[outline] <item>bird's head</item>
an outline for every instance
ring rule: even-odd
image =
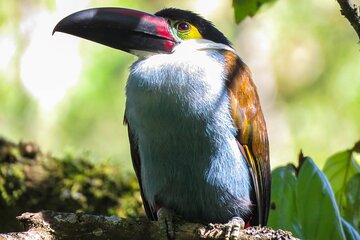
[[[230,42],[220,31],[216,29],[212,23],[198,15],[190,11],[171,8],[164,9],[158,12],[154,15],[135,10],[122,8],[95,8],[77,12],[70,15],[61,20],[55,27],[53,32],[63,32],[103,44],[107,46],[135,54],[142,53],[172,53],[175,47],[185,41],[193,39],[205,39],[214,42],[230,46]]]

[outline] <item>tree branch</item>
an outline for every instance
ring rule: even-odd
[[[163,239],[158,223],[149,221],[145,219],[124,219],[113,216],[100,216],[77,213],[64,213],[49,211],[43,211],[36,213],[24,213],[20,216],[16,218],[24,224],[26,232],[0,234],[0,240],[14,240],[37,239],[51,240],[56,239],[116,239],[128,240],[141,239]],[[205,226],[200,224],[192,223],[178,222],[176,225],[175,240],[206,239],[224,239],[224,233],[225,225],[221,224],[216,224]],[[264,227],[251,227],[240,231],[239,235],[239,239],[263,239],[268,240],[273,239],[296,240],[291,233],[281,230],[274,231],[270,228]]]
[[[344,17],[345,16],[352,26],[357,34],[360,41],[360,7],[355,4],[351,4],[349,0],[337,0],[341,8],[341,13]]]

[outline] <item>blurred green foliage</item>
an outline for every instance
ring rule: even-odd
[[[322,165],[325,161],[328,153],[344,149],[349,146],[359,138],[360,131],[360,79],[358,41],[356,34],[347,21],[340,14],[338,5],[335,1],[331,2],[323,1],[296,1],[283,1],[286,2],[275,18],[281,27],[277,30],[282,37],[277,39],[276,48],[273,58],[276,72],[278,96],[285,110],[293,139],[294,145],[304,150]]]
[[[248,16],[254,16],[264,4],[268,4],[275,1],[276,0],[233,0],[233,4],[235,17],[236,22],[239,23],[243,20]]]

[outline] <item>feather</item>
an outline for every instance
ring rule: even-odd
[[[228,74],[226,83],[229,92],[231,107],[231,112],[234,123],[237,129],[237,139],[239,142],[239,147],[244,149],[242,151],[245,155],[252,177],[255,194],[256,209],[251,225],[266,225],[268,217],[270,202],[270,197],[271,175],[269,160],[269,146],[266,126],[263,114],[261,110],[259,98],[257,94],[256,88],[252,80],[250,70],[234,52],[225,50],[224,54],[226,62],[227,74]]]
[[[141,163],[139,154],[138,145],[136,139],[132,133],[131,133],[129,124],[125,115],[123,123],[128,126],[128,136],[130,145],[130,149],[133,166],[136,175],[140,186],[140,192],[146,214],[149,219],[153,221],[158,219],[157,218],[156,211],[153,210],[148,202],[144,196],[144,193],[142,185],[141,174]]]

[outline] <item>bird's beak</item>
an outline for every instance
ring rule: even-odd
[[[63,32],[93,41],[110,47],[129,52],[134,50],[141,51],[159,53],[171,53],[176,43],[167,20],[157,16],[143,12],[130,9],[120,8],[95,8],[77,12],[70,15],[61,20],[54,28],[53,33],[58,32]]]

